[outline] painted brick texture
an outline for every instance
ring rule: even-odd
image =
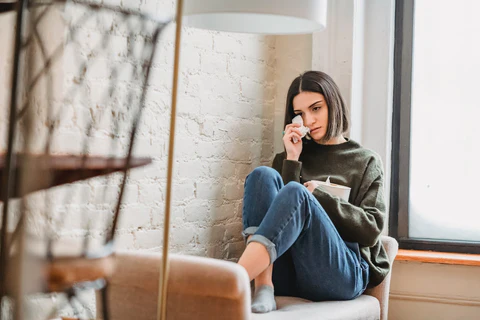
[[[182,33],[181,70],[178,106],[170,245],[171,252],[205,256],[236,261],[244,248],[241,229],[243,185],[246,175],[257,166],[270,164],[275,149],[281,149],[281,132],[283,125],[284,96],[292,78],[311,66],[311,37],[280,37],[226,33],[184,28]],[[160,251],[162,247],[170,109],[170,95],[172,84],[174,27],[170,25],[160,40],[160,49],[153,64],[153,74],[134,154],[153,157],[153,163],[149,166],[130,171],[116,243],[118,249]],[[101,41],[101,34],[115,27],[119,27],[111,41],[111,60],[126,58],[128,50],[138,50],[142,42],[142,34],[131,35],[117,23],[114,16],[91,21],[76,31],[76,47],[65,47],[63,59],[56,67],[55,106],[64,110],[53,139],[52,150],[58,153],[80,153],[89,118],[104,111],[114,112],[113,117],[129,120],[122,95],[113,106],[98,106],[93,103],[108,87],[110,79],[109,71],[100,63],[88,73],[85,82],[85,90],[79,97],[62,102],[62,97],[76,82],[77,66],[85,57],[95,55],[94,47]],[[93,179],[35,194],[29,201],[33,219],[32,232],[39,234],[52,231],[60,238],[80,239],[85,235],[88,219],[94,223],[90,235],[93,243],[100,242],[111,219],[121,175],[115,174],[105,178]],[[13,16],[0,17],[0,119],[0,149],[5,149],[9,85],[9,72],[12,60],[9,48],[14,38],[7,31],[13,29]],[[175,2],[170,0],[129,0],[120,2],[113,0],[104,2],[153,14],[169,16],[174,12]],[[92,154],[107,154],[111,146],[111,133],[107,117],[97,121],[89,151]],[[58,35],[54,31],[63,30],[59,19],[51,20],[43,27],[49,43],[56,43]],[[54,301],[37,298],[31,301],[33,311],[40,320],[48,311],[45,306]],[[77,21],[86,13],[67,6],[64,15],[68,21]],[[38,136],[37,148],[45,141],[46,121],[39,121],[35,128]],[[121,134],[117,150],[124,154],[126,134]],[[121,79],[127,81],[129,68],[120,72]],[[37,107],[39,116],[46,118],[41,102]],[[71,310],[64,310],[63,314],[71,314]],[[88,308],[94,309],[93,299]],[[139,61],[129,61],[132,65]]]
[[[223,33],[185,28],[182,35],[181,70],[176,136],[174,183],[172,201],[171,251],[234,260],[238,257],[243,247],[241,235],[241,215],[244,178],[257,165],[268,165],[272,159],[275,98],[275,37]],[[160,251],[162,244],[162,238],[170,112],[170,95],[172,84],[174,28],[171,24],[162,36],[159,51],[153,64],[151,85],[135,148],[135,155],[153,157],[153,164],[147,167],[133,170],[128,180],[119,231],[118,248]],[[99,20],[93,19],[75,31],[76,46],[66,46],[59,70],[63,69],[62,82],[55,88],[64,94],[78,82],[78,66],[87,56],[99,60],[87,71],[83,90],[79,96],[57,105],[63,112],[53,139],[52,150],[57,153],[80,153],[89,120],[110,107],[94,104],[108,87],[111,77],[107,65],[102,59],[122,60],[129,50],[138,50],[142,44],[142,34],[131,35],[114,17],[106,16]],[[52,230],[61,238],[81,237],[84,233],[89,218],[95,223],[90,237],[100,240],[110,222],[121,175],[117,174],[107,178],[100,178],[53,189],[47,195],[51,218],[47,219],[41,209],[48,205],[44,200],[35,200],[38,223],[33,230],[41,235],[43,227]],[[108,154],[111,144],[108,115],[97,120],[89,152],[93,154]],[[174,1],[130,1],[122,1],[121,6],[151,13],[168,15],[174,12]],[[110,42],[111,56],[100,56],[95,49],[102,42],[102,34],[113,27],[117,27]],[[6,128],[8,73],[3,71],[0,81],[2,92],[2,128]],[[7,48],[11,38],[2,36],[2,69],[7,70],[12,64]],[[87,13],[67,5],[65,11],[68,21],[78,21]],[[127,98],[119,94],[118,109],[112,108],[118,118],[130,116],[120,101]],[[45,142],[46,126],[43,120],[34,127],[39,132],[38,147]],[[129,68],[120,71],[121,80],[128,80]],[[116,147],[121,153],[127,151],[121,143]],[[43,29],[59,27],[56,22]],[[127,139],[125,132],[121,134],[121,142]],[[38,111],[44,120],[46,113]],[[127,88],[120,83],[120,90]],[[41,102],[36,108],[42,109]]]

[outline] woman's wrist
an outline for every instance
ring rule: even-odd
[[[298,161],[299,157],[297,156],[289,155],[287,154],[286,160],[297,161]]]

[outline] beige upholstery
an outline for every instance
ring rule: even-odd
[[[356,320],[378,319],[386,320],[388,312],[388,293],[390,282],[390,274],[381,285],[354,300],[346,301],[312,302],[298,298],[286,297],[276,297],[278,310],[267,314],[250,314],[250,287],[247,274],[241,267],[231,262],[199,257],[172,255],[171,258],[168,291],[167,319],[187,319],[191,320],[204,319],[251,319],[255,320],[286,319],[303,320],[314,319],[343,320],[347,319]],[[137,319],[135,320],[156,319],[156,314],[159,268],[162,256],[152,253],[119,253],[117,257],[117,268],[111,280],[109,295],[111,318],[117,320]],[[398,245],[395,239],[383,236],[382,240],[392,262],[397,253]]]
[[[389,300],[390,284],[391,276],[392,272],[390,272],[381,284],[373,288],[366,291],[365,294],[373,296],[377,298],[380,303],[381,313],[380,320],[386,320],[388,317],[388,306]],[[388,254],[391,265],[393,266],[393,262],[398,252],[398,242],[393,238],[386,236],[382,236],[381,240]]]
[[[243,268],[232,262],[206,258],[189,256],[170,255],[170,273],[168,285],[167,318],[171,320],[220,319],[248,319],[250,314],[250,287],[247,273]],[[161,255],[153,253],[118,253],[117,258],[117,267],[110,281],[108,296],[111,319],[118,320],[137,320],[156,319],[159,278],[159,267],[161,263]]]
[[[252,320],[281,320],[286,319],[300,320],[309,319],[332,320],[347,320],[351,319],[368,320],[378,320],[380,315],[379,302],[374,297],[363,295],[354,300],[348,301],[337,301],[313,302],[299,298],[285,297],[276,297],[278,310],[276,311],[264,314],[252,314]]]

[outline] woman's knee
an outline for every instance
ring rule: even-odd
[[[307,199],[308,195],[308,190],[301,184],[293,181],[286,184],[279,192],[278,197],[284,206],[286,204],[291,204],[296,207],[298,203],[302,203]]]
[[[284,193],[288,195],[288,194],[292,195],[305,194],[305,192],[308,192],[308,189],[300,183],[293,181],[291,181],[286,184],[283,191],[284,191]]]
[[[296,208],[300,204],[306,204],[303,206],[308,213],[312,213],[318,211],[323,211],[322,206],[318,202],[312,195],[308,189],[300,183],[292,181],[286,184],[279,195],[279,197],[283,198],[285,202],[295,205]],[[315,210],[316,208],[321,210]]]
[[[278,172],[274,169],[270,167],[265,166],[261,166],[256,168],[247,176],[247,179],[252,180],[258,181],[259,180],[271,180],[280,179],[281,181],[281,177]]]

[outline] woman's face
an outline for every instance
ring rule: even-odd
[[[293,107],[295,115],[301,115],[303,120],[304,125],[310,129],[310,135],[315,142],[321,142],[326,133],[328,126],[328,107],[324,97],[321,93],[304,91],[294,97],[293,102]]]

